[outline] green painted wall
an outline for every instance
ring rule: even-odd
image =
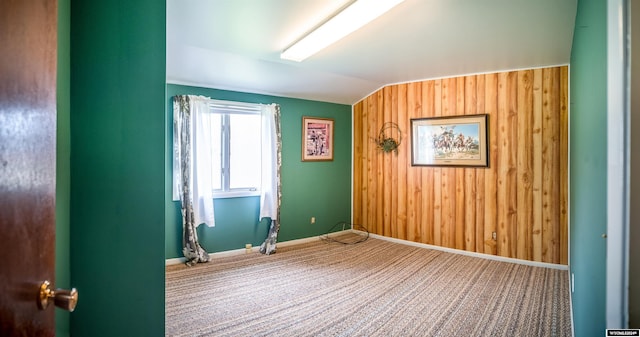
[[[607,57],[606,23],[607,5],[606,0],[579,0],[578,5],[571,59],[570,153],[570,269],[575,277],[575,288],[572,294],[575,336],[601,336],[605,335],[606,261],[606,241],[600,236],[606,232],[607,180]]]
[[[55,287],[70,289],[70,278],[69,256],[70,218],[70,113],[70,0],[58,0],[58,32],[57,99],[57,127],[56,180],[56,268]],[[69,336],[69,313],[56,308],[56,336],[60,337]]]
[[[202,95],[216,99],[256,103],[278,103],[281,108],[281,119],[283,148],[282,159],[282,188],[281,223],[279,241],[286,241],[324,234],[340,221],[350,221],[351,141],[351,106],[322,102],[178,85],[167,84],[167,110],[166,149],[170,151],[172,147],[172,96],[180,94]],[[208,252],[217,252],[244,248],[246,242],[256,246],[263,242],[268,232],[268,223],[258,223],[259,197],[215,199],[216,227],[199,226],[198,231],[201,243]],[[302,116],[326,117],[335,119],[335,147],[334,160],[330,162],[301,162]],[[171,153],[167,152],[166,171],[166,258],[182,257],[181,248],[182,228],[179,202],[171,201]],[[316,224],[310,224],[311,216],[316,216]]]
[[[71,318],[70,328],[72,336],[163,336],[165,311],[164,294],[164,255],[165,189],[165,94],[166,2],[153,0],[117,1],[74,0],[71,7],[70,86],[70,138],[71,150],[70,173],[70,252],[71,284],[79,290],[79,303]]]

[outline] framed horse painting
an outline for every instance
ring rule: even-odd
[[[488,134],[487,126],[488,114],[479,114],[477,115],[467,115],[411,119],[411,144],[412,148],[411,159],[412,166],[452,166],[475,167],[489,167],[487,146]]]

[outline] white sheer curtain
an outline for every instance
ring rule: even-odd
[[[195,155],[193,159],[194,165],[193,185],[194,205],[194,209],[196,225],[203,223],[210,227],[215,226],[213,198],[212,169],[213,160],[211,147],[213,143],[213,137],[211,125],[213,116],[210,112],[210,100],[201,96],[192,100],[193,104],[193,110],[195,117],[194,139]]]
[[[194,223],[196,227],[201,224],[205,224],[210,227],[215,226],[213,198],[212,175],[212,153],[210,145],[212,141],[211,125],[212,121],[209,107],[211,99],[201,96],[191,96],[190,94],[189,99],[190,120],[191,128],[190,141],[191,163],[182,162],[179,152],[174,155],[173,167],[174,177],[173,182],[174,184],[173,189],[174,199],[178,199],[185,183],[180,177],[181,165],[188,165],[190,170],[189,189],[193,203]],[[174,135],[174,149],[180,151],[179,139]],[[178,112],[174,109],[174,122],[179,120]]]
[[[277,164],[278,160],[277,153],[276,121],[275,117],[276,107],[274,103],[270,105],[263,105],[261,111],[262,119],[262,139],[261,143],[262,149],[262,180],[260,206],[259,221],[267,217],[274,221],[278,221],[278,189]]]

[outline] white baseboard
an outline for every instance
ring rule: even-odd
[[[564,265],[549,263],[524,260],[499,256],[492,255],[449,248],[432,245],[405,240],[383,236],[375,234],[369,234],[371,237],[392,242],[418,247],[436,250],[463,255],[499,261],[503,262],[507,262],[531,266],[549,268],[563,270],[568,270],[568,266]]]
[[[182,257],[180,258],[175,258],[165,259],[165,266],[180,264],[184,263],[186,262],[186,258]]]
[[[319,240],[324,235],[313,237],[311,237],[281,242],[277,242],[277,247],[284,247],[302,244]],[[239,249],[231,250],[221,252],[209,253],[210,258],[218,258],[238,255],[247,254],[247,250],[244,248]],[[173,258],[165,260],[165,266],[185,263],[187,258],[181,257],[179,258]],[[255,246],[251,248],[251,253],[259,251],[259,246]],[[351,229],[346,230],[332,233],[330,234],[338,234],[342,232],[351,232]]]
[[[220,252],[208,253],[210,258],[218,258],[238,255],[247,254],[247,250],[244,248],[239,249],[231,250]],[[186,257],[181,257],[179,258],[165,259],[165,266],[186,263]],[[259,247],[251,247],[251,253],[259,251]]]
[[[443,247],[410,241],[373,234],[369,234],[370,237],[378,239],[402,244],[417,247],[430,249],[469,256],[504,262],[514,263],[531,266],[549,268],[563,270],[569,270],[567,265],[563,265],[550,263],[531,261],[505,257],[486,254],[455,249]],[[302,244],[319,240],[324,235],[312,237],[280,242],[277,243],[277,247],[284,247]],[[247,254],[247,250],[244,248],[220,252],[209,253],[210,258],[218,258],[238,255]],[[165,266],[171,265],[185,263],[186,259],[183,257],[179,258],[165,259]],[[366,232],[349,229],[342,231],[330,233],[334,235],[349,232],[358,232],[364,235]],[[259,252],[259,246],[251,248],[251,252]]]

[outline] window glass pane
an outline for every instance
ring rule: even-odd
[[[232,114],[230,117],[230,151],[229,155],[230,159],[230,189],[245,188],[260,188],[261,172],[261,118],[259,114],[244,115]]]
[[[212,186],[215,192],[217,190],[222,190],[222,179],[223,175],[222,168],[222,121],[223,115],[217,114],[209,114],[210,119],[211,123],[211,140],[212,146],[211,145],[212,156]]]

